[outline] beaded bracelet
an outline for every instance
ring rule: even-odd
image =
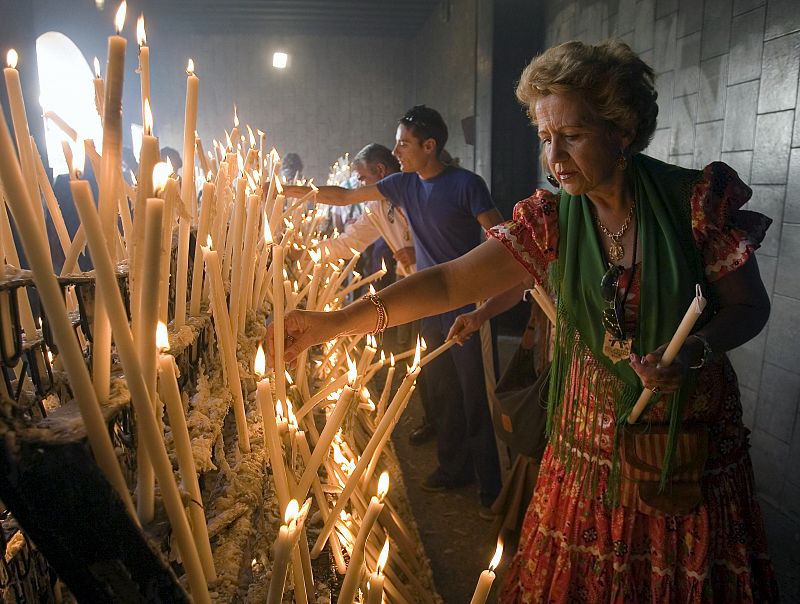
[[[375,328],[369,335],[376,335],[383,332],[388,325],[388,315],[384,301],[376,294],[367,294],[362,297],[363,300],[368,300],[375,306],[377,313],[377,320]]]

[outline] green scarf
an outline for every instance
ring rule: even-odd
[[[572,454],[576,436],[596,436],[599,409],[590,418],[584,395],[570,384],[584,383],[599,401],[610,395],[614,400],[617,425],[609,493],[615,502],[619,476],[618,449],[619,433],[642,389],[641,381],[626,360],[615,364],[602,353],[605,331],[600,317],[607,305],[602,298],[600,284],[607,267],[595,227],[589,199],[584,196],[571,196],[562,190],[559,206],[559,240],[558,259],[551,272],[551,281],[558,298],[559,321],[557,325],[549,395],[548,430],[556,454],[565,462],[568,471],[583,464],[584,457]],[[631,159],[630,175],[636,200],[637,259],[641,259],[640,301],[632,351],[639,355],[649,353],[670,340],[695,294],[695,284],[705,282],[702,260],[692,237],[689,196],[700,172],[669,165],[641,154]],[[667,479],[688,388],[688,383],[668,401],[670,410],[669,444],[662,472],[662,486]],[[587,349],[612,377],[585,376]],[[595,484],[596,474],[588,483]]]

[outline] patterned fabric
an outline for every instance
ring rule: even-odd
[[[568,472],[549,444],[542,461],[537,485],[523,525],[520,546],[505,577],[500,599],[503,603],[553,602],[621,603],[642,602],[777,602],[777,588],[766,545],[761,511],[755,499],[747,429],[742,425],[742,410],[736,375],[725,355],[703,367],[688,401],[686,422],[709,425],[709,454],[701,481],[702,503],[687,515],[646,514],[630,506],[608,507],[604,501],[611,464],[615,428],[614,401],[595,396],[600,382],[616,379],[590,354],[582,360],[593,383],[573,379],[565,396],[579,395],[587,411],[579,417],[596,419],[596,429],[581,427],[555,434],[569,434],[568,451],[589,461]],[[711,282],[740,267],[758,246],[770,221],[765,216],[739,210],[751,192],[728,166],[718,163],[706,167],[690,198],[694,238],[704,258],[706,274]],[[557,196],[542,190],[516,206],[513,221],[496,227],[489,233],[500,240],[538,281],[544,281],[548,265],[556,259],[558,244]],[[626,307],[626,321],[636,321],[641,270],[636,271]],[[647,413],[645,419],[661,423],[669,418],[665,403],[657,403]]]

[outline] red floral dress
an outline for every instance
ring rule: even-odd
[[[616,422],[613,401],[598,399],[589,384],[573,380],[567,390],[579,392],[588,409],[583,418],[597,418],[598,430],[578,429],[571,443],[572,454],[589,460],[589,470],[567,470],[548,445],[542,461],[535,491],[524,521],[519,548],[504,579],[500,600],[504,603],[532,602],[569,603],[768,602],[777,600],[776,582],[767,551],[761,511],[755,499],[747,430],[742,423],[742,410],[736,375],[726,355],[700,369],[696,387],[688,402],[688,419],[710,425],[708,460],[701,481],[702,503],[686,516],[648,515],[631,506],[606,507],[602,499],[608,483]],[[760,214],[738,210],[752,193],[729,166],[714,162],[703,171],[691,193],[692,232],[703,257],[707,279],[712,283],[741,266],[758,246],[770,221]],[[513,220],[490,231],[537,280],[544,280],[547,266],[558,257],[558,197],[541,190],[516,206]],[[635,321],[641,269],[636,271],[626,309],[626,319]],[[581,373],[608,380],[607,371],[593,358],[583,359],[597,370]],[[648,412],[650,420],[666,420],[664,405],[657,405]],[[593,490],[583,486],[598,469],[599,481]]]

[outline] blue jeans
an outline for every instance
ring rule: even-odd
[[[420,376],[421,393],[427,417],[436,430],[439,471],[446,479],[455,482],[466,482],[477,476],[481,500],[484,505],[492,504],[501,489],[499,460],[486,392],[479,334],[475,333],[461,346],[456,345],[424,367]],[[462,309],[422,320],[421,334],[425,339],[429,352],[443,343],[455,317],[470,309]]]

